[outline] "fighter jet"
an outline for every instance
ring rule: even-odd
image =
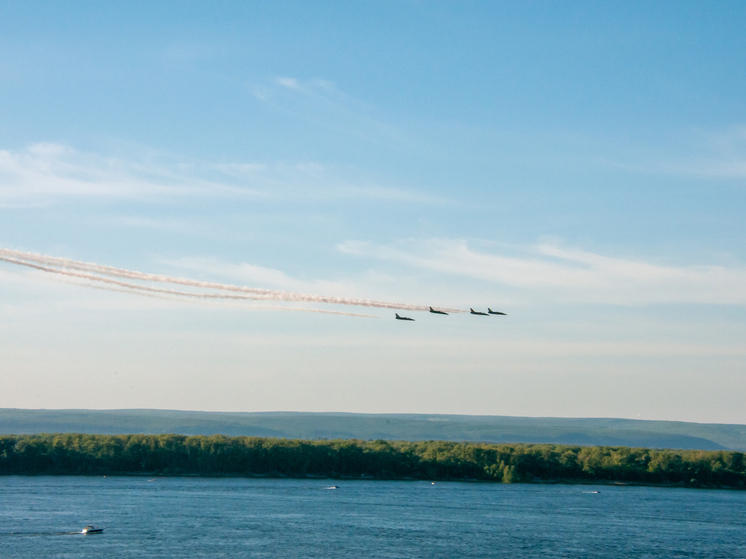
[[[473,308],[470,308],[470,313],[474,315],[478,315],[487,316],[489,315],[487,313],[474,311]]]
[[[492,315],[506,315],[506,313],[497,311],[492,311],[489,307],[488,309],[488,313]]]
[[[443,315],[448,315],[448,313],[441,311],[434,310],[433,307],[430,307],[430,311],[429,312],[431,313]]]
[[[413,318],[405,317],[398,315],[398,313],[395,313],[395,316],[397,320],[411,321],[415,321],[414,320]]]

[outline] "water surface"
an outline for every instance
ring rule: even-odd
[[[31,557],[87,558],[92,557],[163,558],[167,557],[370,558],[543,557],[659,557],[746,558],[746,492],[671,488],[556,485],[360,481],[179,478],[102,477],[36,477],[0,476],[0,558]],[[88,524],[105,525],[105,533],[96,535],[71,534]]]

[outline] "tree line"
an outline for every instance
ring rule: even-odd
[[[593,447],[546,444],[498,444],[428,441],[296,440],[273,438],[221,436],[40,434],[36,435],[0,436],[0,475],[137,475],[170,475],[304,477],[441,480],[475,480],[501,482],[614,482],[746,489],[746,461],[743,453],[726,451],[688,451],[619,447]]]

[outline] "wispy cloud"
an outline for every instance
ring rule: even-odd
[[[352,296],[354,291],[354,287],[343,283],[319,280],[306,280],[292,277],[280,270],[258,266],[247,263],[235,263],[227,262],[211,257],[203,257],[199,258],[186,258],[161,260],[163,264],[184,271],[195,272],[201,276],[210,277],[218,277],[242,284],[253,284],[265,286],[274,289],[308,292],[334,293]]]
[[[693,149],[686,157],[678,158],[661,164],[662,170],[674,173],[706,178],[737,179],[746,178],[746,125],[740,125],[721,130],[696,130]]]
[[[549,297],[560,302],[584,302],[629,305],[664,303],[746,304],[746,267],[728,267],[713,265],[669,266],[637,260],[606,256],[578,249],[568,249],[553,243],[543,243],[520,249],[520,256],[475,251],[466,240],[437,240],[413,241],[392,245],[378,245],[366,242],[348,241],[338,246],[342,252],[410,265],[451,275],[463,276],[497,283],[527,291],[542,298]]]
[[[63,144],[39,143],[20,151],[0,150],[0,207],[47,205],[63,199],[80,198],[91,199],[102,198],[144,201],[161,201],[187,197],[245,198],[279,202],[291,202],[301,200],[320,200],[369,199],[386,201],[444,205],[448,200],[417,191],[394,188],[368,181],[356,181],[344,178],[337,169],[317,162],[277,163],[243,162],[230,163],[202,161],[185,162],[157,156],[138,158],[108,157],[79,151]]]
[[[746,124],[735,124],[720,128],[692,128],[669,131],[656,138],[636,138],[631,144],[612,137],[600,140],[599,136],[567,131],[547,135],[510,130],[489,129],[476,126],[468,135],[480,138],[480,142],[493,145],[502,152],[511,153],[510,159],[528,164],[564,168],[598,168],[630,171],[634,173],[716,179],[746,179]],[[299,118],[374,142],[382,142],[401,150],[431,157],[433,148],[448,158],[456,145],[448,142],[438,148],[434,148],[430,139],[406,129],[372,105],[343,92],[332,82],[318,78],[302,79],[284,76],[277,77],[255,88],[257,98]],[[447,132],[440,131],[443,137],[450,137],[454,131],[451,127]],[[537,152],[537,144],[546,146]]]
[[[300,87],[297,79],[293,78],[283,77],[278,77],[276,80],[277,84],[290,89],[300,90]]]
[[[382,185],[366,179],[354,181],[343,176],[344,173],[332,165],[327,165],[317,162],[303,162],[295,163],[279,162],[272,164],[219,164],[214,166],[215,170],[236,181],[254,185],[263,192],[269,193],[278,200],[299,199],[310,201],[353,200],[363,199],[440,206],[453,206],[460,203],[446,197],[413,189],[405,189]]]
[[[643,174],[666,175],[699,179],[718,179],[727,180],[746,178],[746,125],[736,125],[719,129],[689,129],[676,131],[675,136],[668,136],[657,142],[639,140],[633,145],[624,146],[611,142],[606,144],[602,153],[586,139],[583,150],[598,154],[590,159],[584,156],[577,160],[581,164],[599,165]]]
[[[79,151],[64,145],[40,142],[20,151],[0,150],[0,205],[37,204],[46,204],[64,197],[94,198],[149,199],[179,196],[212,195],[245,195],[258,194],[248,189],[239,189],[237,185],[210,179],[200,175],[193,167],[177,164],[164,164],[145,159],[129,160],[117,157],[107,157]]]
[[[347,93],[339,88],[334,82],[318,78],[301,79],[287,76],[277,76],[250,85],[249,90],[255,98],[278,112],[298,121],[302,121],[315,127],[332,131],[341,138],[347,138],[385,149],[419,155],[433,156],[423,145],[423,137],[402,125],[401,118],[393,119],[377,106]]]
[[[273,82],[282,88],[313,98],[330,106],[339,110],[345,110],[351,113],[355,112],[360,116],[373,117],[372,113],[376,111],[375,106],[348,95],[338,89],[335,83],[324,79],[316,78],[305,80],[289,77],[276,77]]]
[[[105,224],[109,226],[117,226],[126,228],[158,230],[188,235],[200,234],[204,234],[204,228],[200,227],[197,223],[184,219],[162,218],[153,218],[130,216],[110,216],[95,218],[95,221],[100,224]]]

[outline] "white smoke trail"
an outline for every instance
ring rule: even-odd
[[[67,281],[62,278],[61,282],[76,286],[118,293],[134,294],[138,296],[175,302],[181,302],[181,297],[174,295],[166,295],[136,291],[126,288],[120,288],[76,282],[74,279]],[[255,310],[273,310],[293,312],[302,312],[317,313],[364,318],[379,318],[379,316],[323,309],[293,307],[271,306],[263,306],[251,305],[242,309]],[[2,259],[0,256],[0,260],[7,261]],[[181,295],[185,294],[182,291]]]
[[[186,292],[174,290],[154,288],[101,277],[90,274],[71,272],[0,256],[0,260],[10,263],[50,273],[62,275],[68,277],[83,279],[105,283],[121,287],[118,289],[114,287],[79,284],[84,286],[118,292],[135,293],[142,296],[157,297],[164,295],[202,299],[243,300],[260,300],[269,299],[268,297],[241,295],[232,295]],[[253,309],[294,311],[303,312],[312,312],[345,316],[371,318],[379,318],[373,315],[369,315],[322,309],[309,309],[293,307],[252,307]],[[160,297],[164,299],[174,300],[167,297]]]
[[[231,285],[151,274],[62,258],[46,256],[7,249],[0,249],[0,260],[10,263],[52,273],[94,281],[141,291],[206,299],[229,299],[268,300],[322,303],[418,311],[428,311],[429,307],[409,304],[307,294]],[[206,289],[228,291],[236,294],[192,293],[158,288],[110,279],[113,277],[131,279],[145,282],[166,283]],[[439,307],[436,309],[452,313],[467,312],[462,310]]]

